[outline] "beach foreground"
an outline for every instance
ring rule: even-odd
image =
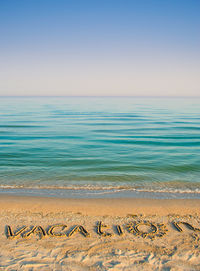
[[[66,199],[12,196],[0,195],[0,270],[200,270],[200,200],[179,200],[129,199]]]

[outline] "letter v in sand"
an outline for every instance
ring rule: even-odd
[[[11,227],[12,226],[7,225],[6,228],[7,238],[9,239],[13,239],[20,236],[27,228],[26,226],[25,226],[18,230],[14,232]]]

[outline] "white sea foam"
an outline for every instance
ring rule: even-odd
[[[167,187],[163,187],[163,186],[159,188],[141,187],[137,188],[132,186],[104,186],[86,185],[80,186],[82,185],[66,186],[48,186],[50,185],[44,186],[39,185],[37,186],[15,185],[0,185],[0,189],[3,190],[29,190],[30,192],[33,190],[43,190],[56,191],[57,189],[57,192],[70,190],[71,191],[79,191],[86,192],[103,194],[106,193],[110,193],[131,192],[136,192],[163,193],[168,193],[175,194],[179,193],[182,194],[186,193],[190,194],[191,193],[200,194],[200,188],[183,188]]]

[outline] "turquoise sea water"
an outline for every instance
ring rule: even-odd
[[[200,198],[200,98],[159,98],[109,97],[105,98],[89,97],[32,97],[26,98],[0,97],[0,192],[27,195],[73,196],[129,196],[164,197],[193,197]]]

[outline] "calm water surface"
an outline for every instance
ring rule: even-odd
[[[143,193],[158,193],[174,197],[200,197],[200,99],[184,98],[132,98],[128,97],[118,98],[73,97],[11,98],[0,98],[0,193],[41,194],[64,196],[85,194],[90,195],[99,195],[124,193],[130,196]]]

